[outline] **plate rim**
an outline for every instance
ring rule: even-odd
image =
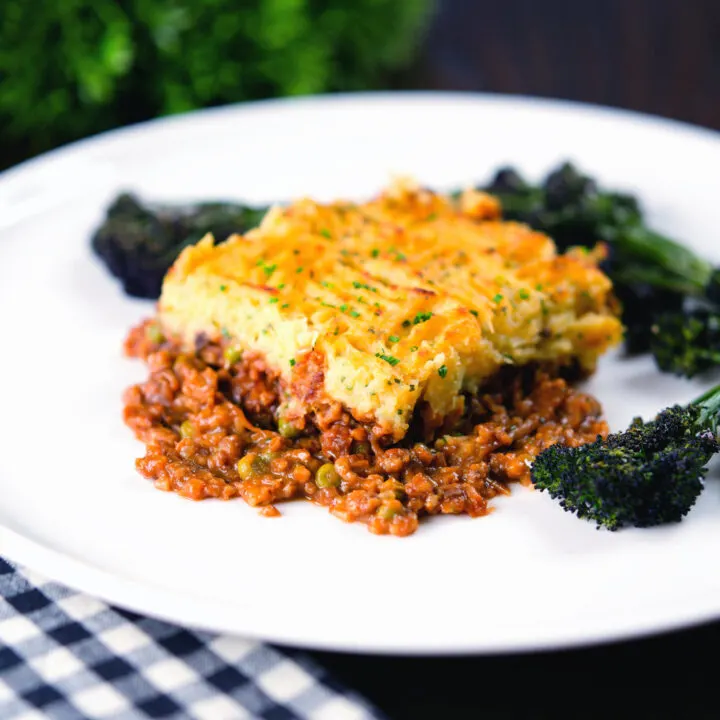
[[[578,650],[655,637],[710,624],[720,619],[720,611],[689,612],[661,621],[653,620],[629,628],[609,630],[599,626],[581,636],[577,632],[529,642],[516,640],[450,647],[418,643],[411,646],[400,646],[393,642],[357,641],[353,644],[339,644],[326,636],[320,640],[301,631],[293,634],[274,632],[271,627],[250,628],[244,623],[234,623],[232,614],[225,615],[222,623],[209,621],[199,616],[207,616],[209,607],[223,608],[218,601],[177,597],[167,590],[155,588],[148,592],[148,585],[122,576],[116,576],[93,565],[52,549],[41,541],[33,539],[0,524],[0,552],[5,559],[47,579],[98,599],[113,607],[119,607],[144,616],[196,630],[236,636],[255,641],[300,649],[347,654],[405,657],[449,657],[496,656]],[[168,600],[175,604],[175,612],[166,612],[159,608],[173,606]]]
[[[410,647],[400,647],[391,643],[364,642],[353,647],[335,644],[326,637],[321,640],[305,637],[301,631],[294,636],[274,636],[270,629],[261,629],[256,632],[244,625],[242,630],[199,619],[200,605],[217,603],[186,598],[181,602],[182,612],[164,612],[159,608],[168,606],[169,591],[159,589],[147,590],[148,586],[103,570],[91,563],[54,550],[28,533],[18,532],[0,521],[0,553],[12,562],[41,573],[51,579],[106,601],[152,617],[215,632],[226,632],[282,645],[340,652],[385,655],[428,656],[496,655],[509,653],[547,651],[592,646],[651,636],[702,625],[720,618],[720,606],[714,611],[686,613],[662,622],[652,621],[645,626],[612,631],[595,628],[581,637],[576,631],[565,637],[543,640],[479,643],[463,648],[424,646],[420,642]],[[106,131],[67,144],[20,163],[0,172],[0,200],[3,190],[32,175],[46,164],[61,162],[112,139],[129,138],[150,128],[160,128],[191,123],[196,119],[278,107],[337,105],[362,102],[393,104],[421,100],[437,100],[441,102],[482,102],[510,107],[524,106],[651,125],[666,130],[678,131],[716,143],[720,140],[720,132],[689,123],[640,112],[586,103],[521,95],[505,95],[493,93],[432,91],[385,91],[316,95],[238,103],[161,117]]]
[[[228,114],[239,111],[252,111],[266,108],[324,103],[337,104],[361,100],[379,103],[425,98],[430,99],[493,103],[511,105],[529,104],[568,112],[597,114],[630,120],[705,136],[711,140],[720,140],[720,131],[686,121],[665,117],[661,115],[595,103],[544,97],[530,94],[508,94],[489,92],[432,90],[387,90],[331,93],[272,98],[240,102],[164,115],[106,130],[69,142],[13,165],[0,171],[0,186],[12,178],[50,160],[57,160],[100,143],[110,138],[124,138],[151,127],[181,124],[193,119]]]

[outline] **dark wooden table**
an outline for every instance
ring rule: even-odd
[[[439,0],[440,9],[427,38],[422,61],[406,84],[419,88],[489,91],[554,97],[621,107],[665,116],[720,129],[720,0],[500,0]],[[334,670],[338,677],[370,698],[394,720],[477,718],[483,720],[565,718],[720,718],[720,662],[720,622],[650,638],[559,652],[445,659],[370,657],[317,653],[318,660]],[[528,598],[528,606],[542,613],[542,598]]]
[[[436,0],[439,9],[424,44],[423,60],[413,73],[412,84],[417,87],[513,93],[570,99],[643,111],[720,129],[720,2],[716,0],[502,0],[494,3],[481,0]]]

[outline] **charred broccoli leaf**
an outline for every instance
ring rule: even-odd
[[[159,298],[164,276],[183,248],[198,241],[207,233],[212,233],[217,242],[222,242],[233,233],[242,233],[257,225],[265,213],[265,209],[253,208],[238,204],[217,202],[199,204],[191,206],[147,205],[131,194],[122,194],[116,198],[107,211],[105,220],[92,237],[92,248],[114,276],[121,281],[125,292],[129,295],[142,298]]]
[[[574,448],[558,444],[550,447],[538,455],[533,465],[531,476],[535,487],[549,493],[567,511],[596,522],[597,526],[613,530],[626,526],[647,527],[681,520],[693,506],[702,490],[708,461],[720,448],[717,441],[718,415],[720,408],[720,385],[687,406],[674,406],[663,411],[651,422],[645,423],[637,418],[626,431]]]

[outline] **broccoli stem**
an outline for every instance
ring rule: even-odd
[[[701,296],[705,294],[713,273],[713,266],[686,247],[639,224],[617,227],[605,227],[600,229],[600,235],[608,241],[616,254],[613,273],[613,282],[628,285],[645,284],[691,296]]]
[[[700,412],[696,421],[696,425],[699,431],[710,430],[717,438],[720,421],[720,385],[717,385],[701,395],[691,403],[699,408]]]

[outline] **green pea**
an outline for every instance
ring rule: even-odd
[[[224,351],[224,357],[226,361],[230,366],[236,363],[241,360],[242,356],[242,350],[236,347],[231,346],[227,346]]]
[[[146,336],[147,340],[153,344],[158,345],[162,344],[165,340],[164,334],[157,323],[153,323],[148,325],[146,329]]]
[[[278,420],[278,431],[281,436],[288,439],[297,437],[300,433],[300,430],[293,424],[282,416],[280,416]]]
[[[389,493],[392,493],[392,497],[396,499],[402,499],[405,494],[404,486],[400,481],[390,480],[383,486],[383,490]]]
[[[194,434],[194,429],[192,423],[186,419],[180,426],[180,434],[182,438],[191,438]]]
[[[337,487],[341,484],[341,479],[334,466],[332,463],[325,463],[318,468],[315,478],[316,485],[321,488]]]
[[[242,480],[247,480],[254,474],[254,459],[249,455],[245,455],[236,463],[236,469],[238,474]]]
[[[377,515],[381,518],[387,520],[391,520],[399,511],[397,508],[390,504],[383,504],[377,511]]]

